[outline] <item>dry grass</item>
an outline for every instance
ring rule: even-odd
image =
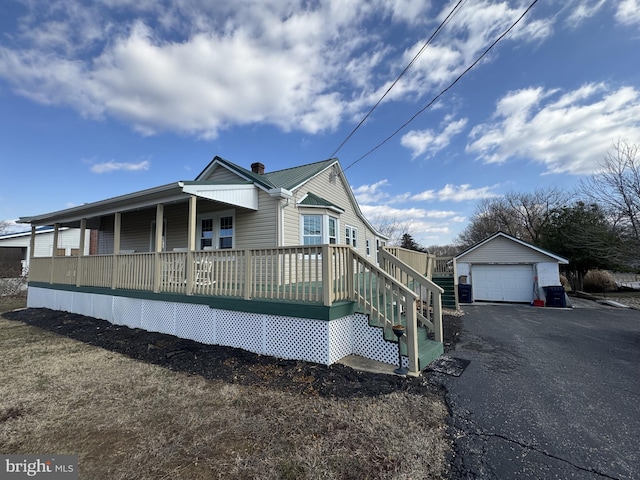
[[[446,458],[451,446],[445,435],[446,409],[439,397],[396,392],[385,396],[343,399],[325,398],[232,384],[174,372],[16,322],[0,319],[0,451],[7,454],[30,453],[79,454],[80,478],[141,479],[305,479],[445,478]]]

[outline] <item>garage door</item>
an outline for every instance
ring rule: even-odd
[[[533,298],[533,283],[534,281],[532,265],[472,265],[472,287],[474,300],[521,302],[531,302]]]

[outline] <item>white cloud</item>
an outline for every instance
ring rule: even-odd
[[[425,153],[428,153],[427,158],[431,157],[436,153],[449,145],[452,137],[460,133],[465,128],[467,121],[466,117],[458,120],[453,121],[446,119],[447,123],[444,129],[438,133],[430,129],[418,131],[419,130],[412,130],[406,133],[401,139],[401,145],[412,151],[412,158],[415,158]]]
[[[491,198],[500,196],[490,190],[497,188],[497,185],[474,188],[469,184],[456,185],[449,184],[437,191],[432,189],[413,195],[409,199],[412,201],[429,201],[433,200],[459,202],[482,199],[483,198]]]
[[[478,188],[471,188],[470,184],[454,185],[448,184],[437,192],[437,196],[440,201],[451,201],[458,202],[497,197],[500,195],[490,191],[492,189],[497,187],[495,186],[491,187],[487,186]]]
[[[546,90],[540,87],[511,92],[497,102],[493,121],[475,126],[472,130],[466,151],[475,154],[486,163],[501,163],[520,158],[530,159],[547,166],[548,171],[556,173],[588,174],[597,170],[598,164],[617,138],[640,139],[640,92],[633,87],[623,86],[615,90],[603,83],[585,85],[573,91]]]
[[[574,28],[580,25],[583,21],[592,17],[597,13],[606,2],[607,0],[588,1],[582,0],[578,3],[572,3],[567,6],[570,8],[570,13],[566,20],[569,25]]]
[[[358,187],[352,187],[352,190],[359,204],[371,203],[378,202],[388,197],[387,193],[382,191],[382,187],[388,185],[388,179],[384,179],[370,185],[362,185]]]
[[[86,3],[80,0],[57,2],[24,2],[28,12],[18,19],[18,31],[0,39],[0,77],[4,77],[18,93],[43,104],[70,106],[88,118],[116,117],[146,136],[161,131],[173,131],[214,139],[221,130],[237,125],[270,124],[284,131],[296,130],[313,133],[335,129],[344,118],[356,118],[379,98],[389,81],[424,42],[424,37],[409,48],[404,44],[385,43],[379,31],[366,26],[383,19],[388,28],[412,29],[411,36],[423,36],[451,7],[446,5],[438,19],[429,0],[366,1],[362,0],[308,3],[302,0],[247,2],[203,2],[199,0],[121,0]],[[453,78],[519,13],[519,8],[511,8],[504,2],[493,4],[485,0],[466,5],[393,91],[389,98],[416,98]],[[511,36],[511,41],[526,42],[549,35],[535,22],[549,23],[548,19],[532,21],[522,28],[534,28],[536,35]],[[404,51],[405,59],[399,60],[399,50]]]
[[[616,20],[620,23],[626,25],[631,25],[640,26],[640,0],[622,0],[618,3],[615,16]]]
[[[150,166],[150,162],[146,160],[136,163],[125,163],[110,161],[109,162],[93,164],[90,169],[94,173],[102,174],[103,173],[110,173],[116,171],[144,171],[148,170]]]

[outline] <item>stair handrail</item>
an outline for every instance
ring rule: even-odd
[[[376,323],[383,322],[382,329],[392,328],[394,324],[401,322],[403,314],[406,321],[406,334],[403,338],[407,346],[407,355],[409,362],[409,374],[419,374],[418,325],[418,314],[417,303],[419,296],[408,287],[397,280],[362,255],[353,248],[351,252],[354,264],[353,273],[355,278],[358,273],[366,274],[366,269],[374,277],[368,279],[363,276],[362,281],[354,280],[353,285],[354,296],[359,306],[373,316]],[[387,302],[393,306],[390,317],[382,308],[386,309]],[[384,282],[382,290],[378,284],[380,281]],[[375,293],[372,284],[376,282]],[[382,293],[383,301],[379,301]],[[388,294],[392,298],[387,298]]]
[[[424,315],[422,306],[418,310],[417,317],[421,324],[425,326],[434,333],[434,341],[443,342],[442,317],[442,296],[444,289],[422,274],[408,265],[388,251],[380,249],[380,261],[383,270],[409,288],[409,284],[413,283],[413,287],[412,291],[418,295],[418,299],[426,306],[432,305],[433,311],[430,319]],[[390,267],[394,267],[397,271],[392,273]],[[426,290],[426,298],[424,294]]]

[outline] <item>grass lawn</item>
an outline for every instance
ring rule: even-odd
[[[337,398],[293,392],[270,387],[266,378],[264,386],[247,386],[174,371],[15,321],[0,318],[0,450],[4,454],[79,454],[80,478],[139,479],[307,479],[446,478],[446,466],[451,447],[445,433],[447,410],[440,395],[397,391],[384,395],[349,398]],[[2,300],[0,312],[24,306]]]

